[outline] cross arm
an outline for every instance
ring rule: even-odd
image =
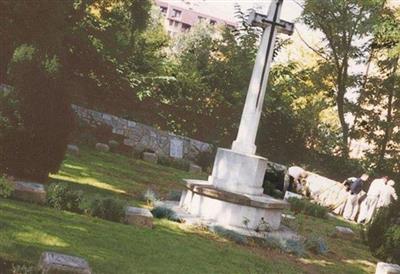
[[[294,24],[290,22],[284,20],[280,20],[276,22],[271,21],[268,17],[269,16],[259,13],[258,13],[254,10],[252,10],[249,15],[248,20],[247,20],[250,25],[260,27],[264,29],[269,25],[275,24],[277,27],[279,33],[283,33],[288,35],[292,35],[294,31]]]

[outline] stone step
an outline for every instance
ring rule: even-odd
[[[45,204],[46,202],[46,192],[44,186],[41,184],[33,182],[18,181],[14,181],[13,184],[14,189],[12,193],[12,197],[19,200],[36,203],[41,204]]]

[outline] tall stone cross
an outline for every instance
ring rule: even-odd
[[[280,19],[280,14],[282,6],[283,0],[272,0],[267,16],[253,11],[249,15],[248,21],[251,25],[263,28],[263,33],[261,39],[260,44],[250,82],[243,112],[236,140],[232,143],[232,150],[239,153],[254,155],[256,151],[255,141],[262,110],[263,103],[270,69],[271,65],[276,37],[277,32],[281,32],[289,35],[293,34],[294,24]]]

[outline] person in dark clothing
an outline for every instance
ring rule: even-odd
[[[354,180],[353,181],[350,186],[350,192],[344,209],[343,216],[346,219],[354,221],[358,213],[359,209],[359,204],[360,194],[362,190],[363,184],[363,183],[367,181],[369,177],[367,174],[363,174],[361,177]]]

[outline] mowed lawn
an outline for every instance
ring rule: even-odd
[[[376,261],[370,254],[367,247],[358,239],[349,241],[332,238],[331,234],[336,225],[350,225],[339,219],[323,220],[305,216],[301,216],[301,234],[306,236],[313,234],[321,236],[328,242],[329,252],[325,256],[308,253],[302,258],[287,254],[275,249],[266,248],[251,242],[246,245],[239,245],[209,232],[164,220],[155,220],[155,229],[149,230],[112,222],[8,199],[0,199],[0,259],[19,263],[36,264],[42,251],[58,251],[87,258],[95,273],[317,273],[373,273]],[[134,198],[139,196],[149,187],[164,196],[171,190],[179,190],[182,186],[179,181],[184,178],[193,178],[194,176],[184,171],[152,164],[111,153],[102,153],[84,149],[79,157],[68,155],[59,173],[52,176],[52,181],[66,181],[75,187],[91,193],[119,196],[129,200],[133,204],[141,204]],[[205,174],[197,177],[207,178]]]

